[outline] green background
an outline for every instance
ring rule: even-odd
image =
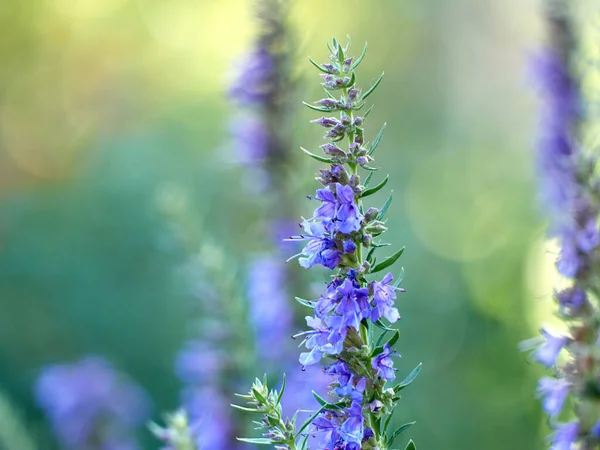
[[[0,351],[0,385],[44,449],[49,448],[43,416],[34,404],[30,387],[43,364],[73,360],[88,352],[104,354],[150,392],[155,404],[154,418],[177,405],[178,382],[171,371],[176,350],[189,335],[189,306],[175,272],[185,257],[169,237],[169,228],[156,200],[174,186],[185,191],[195,215],[202,217],[203,228],[239,263],[261,248],[247,234],[260,223],[253,210],[257,200],[242,169],[231,163],[228,126],[237,113],[225,97],[233,62],[250,47],[255,31],[251,3],[238,0],[47,0],[0,2]],[[407,247],[403,257],[405,294],[400,297],[400,370],[406,373],[423,360],[424,370],[402,399],[397,421],[417,420],[409,434],[421,449],[541,450],[547,430],[533,391],[541,370],[516,348],[520,341],[533,335],[551,313],[552,259],[537,204],[534,159],[536,103],[525,72],[527,56],[540,45],[543,26],[536,1],[427,0],[327,1],[297,0],[292,9],[299,97],[307,101],[320,99],[319,78],[305,56],[324,61],[326,39],[351,35],[356,54],[368,40],[370,52],[357,73],[363,87],[385,70],[384,82],[371,98],[376,105],[365,127],[371,140],[385,121],[389,127],[376,155],[396,198],[390,210],[388,241]],[[307,122],[317,116],[298,102],[294,123],[295,183],[298,216],[309,214],[313,205],[303,197],[317,186],[311,179],[318,166],[301,155],[298,146],[315,149],[321,142],[321,131]],[[159,447],[146,435],[146,449]]]

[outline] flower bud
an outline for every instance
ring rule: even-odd
[[[370,222],[376,219],[379,213],[379,209],[374,207],[371,207],[365,212],[364,217],[366,222]]]

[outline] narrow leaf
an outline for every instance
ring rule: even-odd
[[[365,56],[367,52],[367,43],[365,43],[365,45],[361,54],[352,65],[351,68],[351,70],[353,70],[361,63]]]
[[[405,449],[406,450],[416,450],[416,446],[412,440],[410,440],[407,445]]]
[[[390,338],[387,343],[391,347],[398,341],[399,337],[399,331],[395,330],[394,334]],[[373,357],[383,353],[385,345],[381,345],[376,347],[371,354],[371,357]]]
[[[387,258],[383,261],[370,269],[370,273],[375,273],[383,270],[395,263],[397,259],[401,256],[403,252],[405,247],[403,247],[398,251],[394,254]]]
[[[365,165],[362,165],[361,167],[366,170],[373,171],[379,170],[379,168],[369,166]]]
[[[371,245],[376,248],[379,248],[389,246],[392,244],[390,243],[376,243],[372,242]]]
[[[345,85],[346,88],[350,87],[354,85],[356,81],[356,77],[355,72],[352,72],[351,75],[349,82]]]
[[[323,406],[317,410],[312,416],[310,416],[298,431],[295,437],[297,438],[312,422],[325,408],[325,406]]]
[[[324,68],[309,57],[309,61],[319,70],[324,73],[330,74],[329,73],[325,68]]]
[[[262,445],[272,445],[273,443],[271,439],[265,438],[237,438],[237,440],[253,444]]]
[[[385,337],[388,331],[384,330],[380,335],[377,341],[375,346],[378,347],[382,344],[381,343]]]
[[[389,177],[389,175],[387,175],[384,180],[377,185],[372,188],[368,189],[367,189],[362,193],[360,197],[363,198],[368,196],[374,194],[380,190],[387,184]]]
[[[372,179],[374,172],[371,172],[367,177],[365,180],[364,185],[366,188],[369,184],[371,179]]]
[[[310,308],[314,308],[314,304],[310,301],[303,299],[299,297],[295,297],[296,301],[303,305],[308,307]]]
[[[368,253],[366,259],[371,265],[372,262],[372,258],[374,253],[376,249],[376,247],[372,247]]]
[[[384,330],[393,332],[397,330],[388,327],[379,320],[373,323],[380,328]]]
[[[411,426],[417,422],[411,422],[403,425],[396,429],[389,439],[388,442],[388,446],[391,446],[395,438]]]
[[[331,159],[319,156],[312,153],[302,147],[300,147],[302,151],[314,159],[321,162],[328,163],[332,163],[333,161]]]
[[[239,406],[240,405],[231,404],[232,407],[246,412],[253,413],[264,413],[264,411],[258,410],[256,409]]]
[[[372,86],[362,95],[361,100],[365,100],[378,86],[382,80],[384,76],[384,74],[383,72],[380,76]]]
[[[407,377],[397,385],[393,388],[395,393],[397,393],[406,387],[414,381],[420,372],[422,367],[422,363],[419,363]]]
[[[382,219],[383,219],[391,203],[393,196],[393,190],[391,190],[389,195],[388,198],[384,204],[378,215],[377,219],[381,220]]]
[[[286,387],[286,376],[284,372],[283,377],[283,379],[281,389],[278,395],[277,400],[277,404],[280,404]]]
[[[384,123],[380,131],[375,139],[372,144],[368,153],[368,155],[370,155],[374,152],[380,141],[385,131],[387,125],[388,124]]]
[[[324,106],[315,106],[303,101],[302,103],[306,106],[313,110],[320,112],[329,112],[333,111],[331,109]]]
[[[373,110],[374,106],[375,105],[371,105],[368,109],[363,115],[363,119],[366,119],[369,115],[372,110]],[[361,109],[364,105],[364,103],[361,103],[360,106],[353,108],[357,111]]]
[[[387,433],[387,429],[392,418],[393,414],[391,412],[386,419],[383,426],[383,429],[381,434],[385,434]]]

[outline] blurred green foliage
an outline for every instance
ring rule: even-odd
[[[231,61],[246,49],[253,32],[250,3],[239,0],[85,0],[24,0],[0,4],[0,247],[0,386],[23,412],[31,430],[43,430],[43,417],[32,400],[31,385],[42,364],[74,359],[88,352],[104,354],[148,389],[155,402],[155,416],[177,406],[178,383],[171,370],[175,352],[186,336],[188,310],[185,296],[172,275],[185,256],[164,243],[165,224],[155,200],[164,183],[177,183],[189,191],[194,209],[206,217],[205,226],[239,258],[259,248],[246,232],[259,222],[253,211],[253,192],[242,188],[243,171],[227,163],[227,122],[233,115],[224,96]],[[366,127],[375,135],[384,120],[389,128],[378,150],[378,161],[396,194],[389,216],[390,242],[408,247],[403,257],[406,293],[399,300],[402,359],[397,363],[402,375],[423,360],[424,371],[404,398],[397,420],[417,420],[411,436],[422,449],[540,450],[546,430],[533,393],[537,372],[517,350],[517,343],[533,334],[552,284],[533,261],[543,260],[542,227],[536,215],[532,139],[535,118],[532,98],[522,76],[527,49],[538,45],[540,25],[533,0],[428,2],[383,0],[377,2],[304,0],[294,5],[303,99],[320,99],[318,80],[303,55],[318,59],[329,36],[351,34],[356,48],[368,40],[370,52],[359,73],[365,85],[384,69],[387,77],[373,98],[376,105]],[[315,116],[298,104],[297,145],[316,149],[319,134],[307,122]],[[310,179],[317,166],[301,156],[293,180],[300,199],[316,186]],[[301,201],[297,216],[308,214],[313,205]],[[158,446],[146,436],[148,449]]]

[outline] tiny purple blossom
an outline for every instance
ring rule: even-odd
[[[560,352],[567,343],[569,339],[565,336],[555,336],[543,328],[541,331],[544,337],[544,341],[538,347],[535,353],[536,360],[547,367],[552,367],[556,362],[556,360]]]
[[[561,310],[567,310],[572,312],[577,311],[584,306],[587,302],[587,296],[584,290],[580,288],[576,287],[571,287],[556,294]]]
[[[392,352],[389,343],[386,343],[383,348],[383,352],[376,356],[373,360],[372,364],[372,368],[377,371],[378,376],[385,379],[390,381],[395,378],[395,370],[393,367],[393,362],[390,357],[395,352]],[[399,354],[394,356],[400,356]]]
[[[340,435],[346,444],[353,443],[360,445],[364,434],[364,416],[363,418],[361,403],[356,401],[353,401],[349,410],[349,417],[342,425],[339,430]]]
[[[384,317],[391,323],[396,322],[400,317],[398,311],[394,306],[394,300],[397,297],[393,287],[389,286],[393,279],[393,275],[391,273],[387,273],[381,282],[377,281],[373,282],[373,295],[374,307],[371,314],[371,319],[374,323],[382,317]]]
[[[350,186],[337,183],[336,188],[336,193],[338,198],[339,204],[336,216],[337,222],[338,220],[337,227],[340,232],[348,234],[359,230],[361,226],[361,221],[362,217],[355,201],[355,194],[353,190]]]
[[[577,440],[579,432],[579,424],[575,421],[574,421],[564,424],[557,428],[552,438],[552,445],[549,450],[572,450]]]
[[[569,391],[569,383],[562,379],[557,379],[548,377],[544,377],[539,380],[538,387],[538,394],[542,399],[544,411],[552,417],[553,417],[559,414],[568,395]]]

